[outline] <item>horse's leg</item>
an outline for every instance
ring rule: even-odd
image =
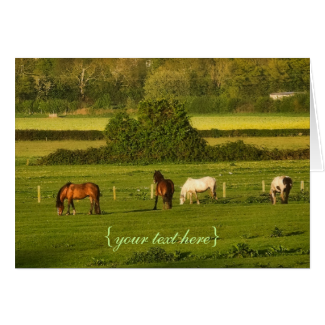
[[[199,203],[197,192],[196,191],[194,192],[196,197],[197,203],[198,204],[200,204],[200,201]]]
[[[157,210],[157,209],[158,195],[158,193],[155,197],[155,205],[153,209],[153,210]]]
[[[70,215],[70,203],[71,205],[72,198],[68,198],[68,209],[66,215]]]
[[[190,193],[190,204],[194,203],[192,201],[192,192],[188,192]]]
[[[100,205],[99,204],[99,200],[96,199],[95,202],[95,206],[96,214],[101,214]]]
[[[280,193],[281,199],[281,204],[284,204],[285,202],[284,194],[284,190],[282,188],[281,190],[281,195]]]
[[[217,201],[218,199],[216,193],[216,185],[214,185],[213,190],[213,196]]]
[[[90,210],[88,214],[92,214],[94,202],[94,199],[90,196],[89,196],[91,204]]]
[[[272,202],[274,206],[276,203],[276,193],[278,192],[274,191],[273,190],[272,195],[273,202]]]
[[[71,203],[73,210],[73,215],[77,214],[76,213],[76,212],[74,204],[73,199],[71,199]]]
[[[286,188],[285,193],[286,194],[285,199],[285,204],[288,204],[288,200],[290,191],[291,189],[290,188]]]

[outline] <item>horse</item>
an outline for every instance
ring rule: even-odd
[[[172,200],[174,192],[174,183],[169,179],[165,179],[161,172],[155,170],[155,172],[153,176],[153,181],[155,185],[156,183],[155,200],[155,205],[153,209],[154,210],[158,209],[157,208],[158,196],[162,196],[163,200],[163,209],[165,209],[165,205],[166,205],[168,210],[172,208]]]
[[[288,176],[279,176],[274,178],[271,184],[270,193],[271,201],[274,206],[276,203],[276,193],[280,193],[281,199],[281,203],[284,204],[288,204],[288,200],[290,191],[292,187],[293,183],[292,179]],[[285,192],[285,196],[284,198],[284,194]]]
[[[64,200],[67,199],[68,201],[68,210],[66,215],[70,215],[70,204],[72,205],[73,211],[73,215],[77,214],[74,206],[73,199],[79,200],[88,197],[90,198],[91,207],[88,214],[92,214],[94,203],[95,205],[95,210],[96,214],[101,214],[99,202],[99,198],[100,192],[98,185],[92,183],[74,184],[69,182],[63,186],[59,191],[57,195],[56,202],[56,206],[58,215],[62,215],[64,208]]]
[[[186,193],[189,192],[190,194],[190,204],[192,204],[192,194],[194,193],[196,197],[197,201],[197,204],[201,204],[200,203],[198,199],[197,193],[201,193],[206,191],[206,190],[210,189],[212,197],[218,200],[216,193],[216,179],[211,177],[202,177],[204,178],[196,179],[188,178],[184,185],[183,185],[180,196],[180,205],[184,204],[184,203],[186,199]]]

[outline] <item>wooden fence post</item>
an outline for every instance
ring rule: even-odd
[[[223,182],[223,198],[226,198],[226,182]]]
[[[265,182],[266,181],[262,180],[262,192],[265,192]]]
[[[38,203],[40,203],[41,199],[40,185],[39,187],[38,185]]]
[[[114,185],[113,188],[113,199],[116,200],[116,189]]]
[[[301,181],[301,191],[305,190],[304,189],[304,181]]]
[[[153,194],[154,184],[151,184],[151,199],[153,199]]]

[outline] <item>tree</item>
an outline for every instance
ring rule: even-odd
[[[190,93],[190,85],[189,80],[185,73],[176,71],[165,70],[162,68],[158,68],[153,74],[149,76],[144,85],[145,95],[145,99],[170,98],[177,98],[183,96],[188,96]]]
[[[161,161],[165,160],[176,161],[184,160],[193,161],[203,159],[207,147],[205,142],[191,125],[183,104],[176,100],[158,99],[160,100],[147,100],[139,103],[139,110],[138,121],[129,117],[127,113],[118,113],[115,117],[111,119],[105,130],[105,134],[110,152],[120,160],[133,161],[150,161],[154,160]]]

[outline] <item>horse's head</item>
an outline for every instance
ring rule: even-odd
[[[62,215],[64,208],[64,204],[62,203],[59,205],[57,205],[57,213],[59,216]]]
[[[185,196],[184,195],[180,195],[180,205],[183,205],[185,201]]]
[[[157,171],[155,170],[153,177],[153,183],[155,183],[155,184],[159,182],[160,180],[164,178],[160,171],[159,170]]]

